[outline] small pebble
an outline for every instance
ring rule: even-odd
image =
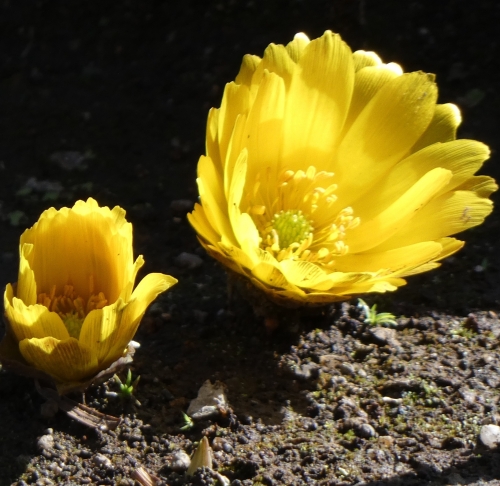
[[[186,471],[189,467],[191,463],[190,456],[185,452],[181,450],[177,452],[173,455],[172,460],[170,466],[173,471],[180,473]]]
[[[357,429],[357,433],[360,437],[365,438],[369,438],[376,437],[377,434],[375,430],[371,425],[367,424],[361,424]]]
[[[38,449],[47,451],[51,450],[54,446],[54,437],[51,435],[47,434],[42,436],[38,439],[37,444]]]
[[[93,457],[93,461],[94,463],[97,467],[101,467],[107,469],[111,467],[112,467],[112,463],[110,459],[103,455],[99,453]]]
[[[342,374],[350,376],[354,376],[356,375],[356,371],[353,367],[353,366],[347,363],[343,363],[339,366],[339,370]]]
[[[467,389],[463,390],[460,390],[459,393],[462,397],[468,404],[472,404],[475,403],[476,399],[476,394],[473,390]]]
[[[317,364],[313,362],[308,362],[310,363],[305,363],[293,368],[291,371],[294,376],[301,381],[305,381],[316,377],[318,372],[319,368]]]
[[[396,330],[390,328],[380,327],[376,327],[370,330],[370,332],[375,341],[379,344],[387,344],[391,346],[400,346],[400,342],[396,338],[397,334]]]
[[[210,380],[206,380],[199,390],[197,398],[196,398],[191,401],[186,414],[196,420],[205,419],[216,416],[220,413],[220,410],[226,408],[228,404],[224,384],[220,382],[211,383]]]
[[[482,426],[480,433],[480,439],[482,443],[490,449],[496,449],[500,443],[500,426],[489,424]]]
[[[382,401],[387,404],[391,406],[397,406],[401,404],[402,404],[403,400],[399,398],[400,399],[395,399],[391,397],[384,396],[383,398],[382,396]]]
[[[393,445],[394,441],[394,438],[391,436],[381,436],[378,438],[379,444],[383,447],[389,448]]]

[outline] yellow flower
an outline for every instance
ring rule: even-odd
[[[17,285],[8,284],[4,296],[5,313],[8,325],[8,331],[2,343],[2,357],[15,355],[26,364],[51,376],[55,380],[60,394],[89,380],[123,356],[128,345],[135,333],[148,305],[161,293],[176,283],[176,279],[159,273],[148,274],[133,291],[136,274],[144,263],[142,255],[133,262],[132,225],[126,221],[124,209],[99,207],[96,201],[90,198],[86,201],[77,201],[73,208],[47,209],[34,226],[23,233],[20,242],[20,265]]]
[[[464,243],[449,236],[481,223],[492,210],[492,202],[486,198],[498,188],[490,177],[474,175],[489,155],[489,149],[481,143],[470,140],[456,140],[456,130],[461,120],[458,108],[451,104],[437,104],[437,89],[433,75],[417,72],[404,74],[397,63],[384,64],[374,52],[352,52],[339,36],[328,31],[321,37],[311,41],[302,33],[286,46],[270,44],[262,58],[246,55],[236,80],[226,86],[220,108],[210,110],[207,126],[207,155],[200,157],[197,180],[201,202],[188,217],[207,251],[231,270],[247,277],[273,300],[288,305],[324,303],[344,299],[353,294],[391,291],[407,282],[401,278],[438,267],[437,261],[459,250]]]

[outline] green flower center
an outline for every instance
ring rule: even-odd
[[[295,243],[299,244],[309,237],[313,230],[311,223],[303,214],[301,210],[291,210],[283,211],[283,210],[276,214],[275,214],[271,222],[271,231],[275,231],[279,239],[279,248],[284,249]]]
[[[67,329],[70,336],[74,338],[79,339],[80,332],[84,321],[84,318],[79,317],[78,313],[70,312],[64,315],[60,315]]]

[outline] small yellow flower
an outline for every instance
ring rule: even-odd
[[[17,285],[8,284],[4,296],[5,313],[7,321],[7,332],[1,347],[1,357],[15,358],[24,363],[51,376],[56,383],[60,393],[76,388],[107,368],[122,356],[135,333],[148,305],[161,293],[176,283],[176,279],[159,273],[148,274],[133,291],[136,274],[144,263],[142,255],[133,262],[132,225],[126,221],[124,209],[99,207],[96,201],[90,198],[85,202],[80,200],[71,208],[49,209],[42,214],[34,226],[23,233],[20,242],[20,265]]]
[[[270,44],[262,58],[246,55],[236,80],[226,86],[220,108],[210,110],[207,126],[207,155],[200,158],[197,179],[201,202],[188,217],[202,244],[209,253],[233,271],[247,277],[273,300],[286,305],[315,304],[342,300],[353,294],[391,291],[407,282],[401,278],[438,267],[437,261],[459,250],[464,243],[449,236],[480,224],[493,208],[488,196],[498,188],[489,176],[473,176],[490,154],[487,146],[472,140],[456,140],[456,130],[461,120],[458,108],[451,104],[437,104],[437,88],[432,75],[421,72],[406,73],[395,63],[384,64],[374,52],[352,52],[339,36],[328,31],[321,37],[311,41],[302,33],[286,46]]]

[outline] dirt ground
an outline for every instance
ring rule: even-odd
[[[84,396],[87,405],[124,419],[114,432],[88,429],[59,412],[52,417],[31,381],[0,370],[0,485],[103,484],[133,485],[132,472],[141,465],[169,485],[221,483],[221,478],[207,468],[187,477],[183,460],[206,435],[214,451],[214,469],[234,485],[482,485],[500,484],[500,452],[482,445],[477,437],[483,424],[499,424],[500,251],[498,247],[499,217],[495,213],[480,227],[464,233],[465,249],[432,272],[408,279],[409,285],[390,295],[369,295],[364,300],[398,316],[394,329],[369,327],[354,300],[313,315],[283,314],[283,325],[271,334],[231,286],[228,290],[225,272],[203,252],[176,201],[197,199],[195,178],[197,159],[204,151],[205,122],[209,107],[219,105],[224,84],[234,78],[244,53],[261,54],[269,42],[286,43],[300,30],[315,38],[328,29],[339,32],[353,49],[375,50],[385,61],[398,61],[406,71],[421,70],[437,74],[441,102],[457,102],[465,118],[459,136],[480,140],[492,147],[492,159],[482,171],[499,179],[498,141],[500,106],[498,61],[500,5],[492,0],[399,1],[326,0],[175,2],[158,1],[0,0],[0,286],[16,281],[19,235],[49,206],[73,205],[74,200],[94,196],[101,205],[121,205],[134,225],[135,250],[146,257],[145,272],[160,271],[175,276],[181,282],[152,305],[136,338],[141,344],[132,367],[133,376],[142,376],[134,396],[141,405],[109,396],[118,387],[112,382],[91,389]],[[198,420],[186,429],[183,414],[205,380],[224,383],[229,404],[213,418]],[[183,251],[199,256],[190,267],[177,258]]]

